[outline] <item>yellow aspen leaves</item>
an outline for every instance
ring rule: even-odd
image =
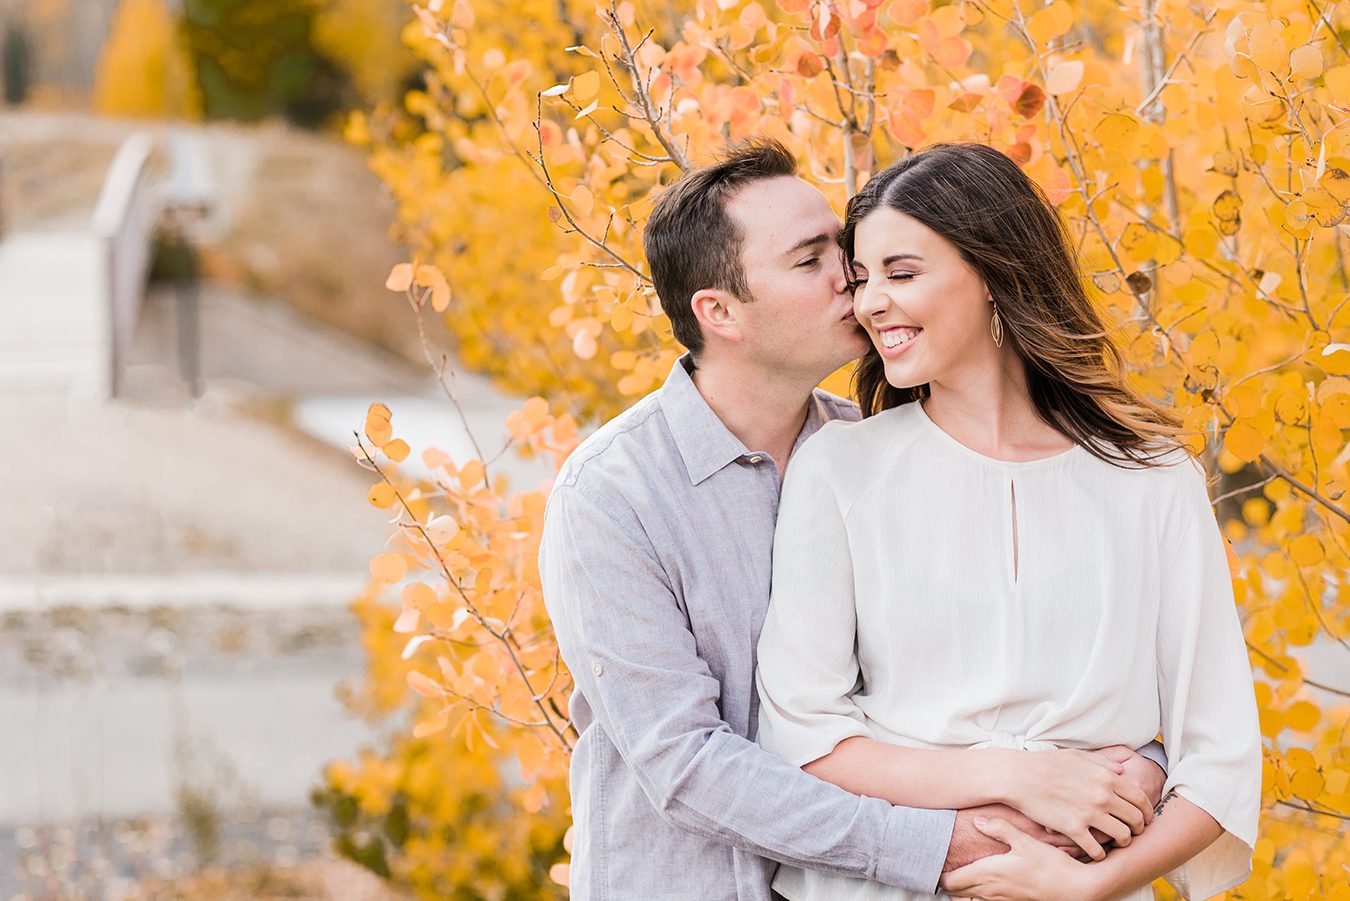
[[[413,268],[411,264],[401,262],[393,267],[386,281],[386,288],[391,291],[398,292],[408,291],[413,282]]]
[[[391,440],[393,435],[391,421],[392,414],[387,406],[381,403],[372,403],[368,409],[364,430],[367,437],[377,446],[382,446]]]
[[[1264,448],[1265,439],[1261,432],[1247,422],[1239,421],[1228,428],[1223,439],[1224,447],[1238,459],[1244,462],[1251,462],[1257,459]]]
[[[573,207],[578,214],[582,216],[588,216],[594,208],[594,198],[592,192],[584,185],[579,185],[572,193],[569,197]]]
[[[1053,40],[1065,34],[1072,28],[1074,21],[1073,7],[1065,0],[1057,0],[1034,13],[1026,23],[1027,32],[1036,43],[1043,46]]]
[[[407,584],[404,588],[402,594],[403,604],[407,607],[425,611],[438,602],[436,591],[430,584],[420,581],[415,581]]]
[[[432,307],[434,311],[440,313],[448,309],[451,297],[451,292],[447,279],[437,266],[423,264],[416,267],[415,274],[415,281],[420,286],[430,289]]]
[[[470,460],[460,469],[459,478],[460,484],[466,489],[472,489],[477,487],[484,481],[486,470],[482,462],[477,460]]]
[[[1045,85],[1046,92],[1053,95],[1067,94],[1077,90],[1083,79],[1085,68],[1083,61],[1073,60],[1059,62],[1051,69]]]
[[[571,81],[568,93],[572,100],[579,106],[585,107],[597,98],[600,87],[600,74],[593,70],[576,75]]]
[[[392,628],[395,633],[404,634],[414,632],[417,628],[421,616],[419,608],[408,605],[406,602],[400,614],[393,624]]]
[[[1212,207],[1218,231],[1222,234],[1228,236],[1235,235],[1241,226],[1241,213],[1242,203],[1238,195],[1233,190],[1225,190],[1216,197]]]
[[[753,133],[782,137],[837,210],[878,169],[931,142],[979,138],[1023,165],[1061,211],[1134,382],[1194,430],[1185,440],[1209,469],[1254,669],[1268,768],[1255,876],[1237,892],[1252,900],[1337,898],[1336,864],[1350,849],[1334,827],[1350,810],[1350,775],[1335,698],[1303,682],[1304,649],[1350,633],[1350,495],[1346,492],[1350,414],[1350,174],[1350,68],[1334,37],[1350,33],[1350,4],[1242,0],[1199,6],[1156,4],[1157,30],[1141,29],[1138,4],[799,0],[681,0],[658,16],[630,2],[617,11],[640,76],[635,82],[605,2],[517,0],[473,18],[468,0],[444,0],[432,18],[448,29],[439,40],[413,25],[430,88],[410,92],[394,117],[372,109],[353,135],[397,203],[396,229],[414,261],[392,270],[387,284],[417,304],[450,304],[420,268],[428,260],[455,274],[453,308],[440,317],[466,368],[482,371],[525,401],[506,417],[507,453],[562,462],[581,434],[661,384],[680,352],[650,284],[641,238],[655,198],[686,170]],[[382,785],[362,811],[374,811],[396,791],[425,814],[426,829],[388,859],[400,872],[443,872],[445,840],[431,837],[460,811],[425,813],[462,786],[434,775],[413,786],[396,779],[433,753],[491,783],[511,758],[528,784],[497,789],[534,823],[564,828],[568,733],[566,673],[559,670],[535,562],[547,490],[508,491],[493,436],[482,443],[487,463],[427,448],[427,480],[383,471],[405,455],[385,409],[372,407],[365,426],[380,479],[369,500],[397,517],[389,549],[407,562],[397,581],[372,581],[362,610],[371,702],[408,714],[421,745],[406,736],[357,768]],[[444,685],[482,705],[447,712],[440,693],[423,698],[404,681],[435,649]],[[540,727],[492,721],[494,708]],[[493,889],[502,897],[541,898],[513,887]]]
[[[1219,337],[1214,331],[1208,330],[1198,334],[1191,340],[1188,351],[1192,365],[1199,367],[1212,365],[1217,362],[1219,353]]]
[[[407,572],[407,561],[403,553],[385,552],[372,557],[370,564],[371,577],[378,582],[389,583],[395,583],[403,579]]]
[[[1281,75],[1288,70],[1289,56],[1283,38],[1284,25],[1279,22],[1270,22],[1253,28],[1248,37],[1249,56],[1260,71]]]
[[[1158,245],[1157,233],[1142,223],[1132,222],[1127,225],[1120,239],[1120,247],[1129,260],[1138,264],[1144,263],[1152,260]]]
[[[450,724],[450,712],[446,710],[427,719],[417,722],[413,728],[413,737],[417,739],[423,739],[434,735],[445,730]]]
[[[1343,169],[1334,167],[1327,170],[1318,180],[1318,186],[1324,190],[1333,198],[1343,204],[1350,204],[1350,174]]]
[[[396,496],[395,489],[391,485],[382,482],[373,486],[370,490],[368,496],[369,502],[374,506],[380,509],[386,509],[394,505],[396,501]]]
[[[1093,130],[1093,137],[1104,147],[1109,147],[1118,152],[1127,152],[1139,129],[1139,121],[1132,116],[1122,113],[1112,113],[1102,117]]]
[[[403,439],[394,439],[384,444],[381,448],[382,452],[391,460],[395,462],[401,462],[409,455],[410,451],[409,445]]]
[[[1345,98],[1350,97],[1350,65],[1341,65],[1326,70],[1323,74],[1324,80],[1329,93],[1332,97]]]
[[[406,679],[409,687],[422,696],[430,698],[436,698],[444,695],[444,691],[441,685],[420,672],[413,670],[408,672]]]
[[[1307,45],[1296,49],[1289,55],[1289,65],[1291,77],[1298,79],[1311,79],[1316,78],[1323,73],[1323,57],[1319,46]]]
[[[1321,562],[1326,555],[1322,543],[1313,535],[1301,535],[1291,542],[1289,548],[1291,559],[1300,566],[1314,566]]]

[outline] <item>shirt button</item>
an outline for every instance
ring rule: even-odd
[[[753,455],[749,458],[749,462],[753,464],[758,464],[762,462],[764,456],[756,454],[757,455]]]
[[[599,663],[595,663],[592,668],[594,673],[597,677],[601,676],[603,672],[603,666]]]

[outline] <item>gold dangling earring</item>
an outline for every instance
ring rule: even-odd
[[[996,347],[1001,348],[1004,336],[1003,331],[1003,325],[997,309],[996,303],[993,303],[994,310],[991,320],[991,334]]]

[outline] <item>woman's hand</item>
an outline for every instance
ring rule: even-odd
[[[1157,807],[1161,800],[1167,776],[1165,770],[1152,760],[1123,745],[1115,745],[1100,749],[1095,753],[1123,766],[1126,778],[1144,791],[1153,808]]]
[[[1145,793],[1125,776],[1123,765],[1097,753],[1071,749],[1048,751],[1018,752],[1010,781],[1007,803],[1046,828],[1070,838],[1094,860],[1104,859],[1106,850],[1093,834],[1094,829],[1122,848],[1152,820],[1153,807]]]
[[[986,819],[982,817],[974,821],[980,832],[1012,848],[1008,853],[989,857],[943,875],[938,885],[954,897],[978,898],[982,901],[1088,901],[1096,896],[1089,866],[1073,859],[1062,851],[1034,839],[1002,819]]]
[[[1005,804],[988,804],[958,810],[943,872],[953,871],[986,857],[1006,853],[1009,849],[1008,845],[988,836],[974,825],[976,820],[1000,819],[1009,823],[1028,836],[1081,860],[1088,860],[1087,854],[1075,842],[1060,834],[1046,829],[1017,810]]]

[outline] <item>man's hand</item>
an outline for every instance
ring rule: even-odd
[[[1099,894],[1092,878],[1093,868],[1074,860],[1036,840],[1001,819],[983,820],[973,823],[986,836],[997,839],[1002,847],[1010,847],[1010,851],[943,874],[939,886],[956,898],[977,898],[983,901],[1089,901]]]
[[[1116,763],[1124,766],[1124,777],[1147,794],[1151,806],[1155,808],[1160,803],[1167,774],[1157,763],[1124,746],[1118,745],[1100,749],[1097,753]]]
[[[1009,846],[978,829],[975,823],[976,818],[1003,820],[1030,837],[1059,849],[1070,855],[1083,860],[1088,859],[1086,853],[1072,840],[1056,832],[1046,829],[1011,807],[999,803],[958,810],[952,837],[942,872],[948,872],[982,859],[1009,851]]]

